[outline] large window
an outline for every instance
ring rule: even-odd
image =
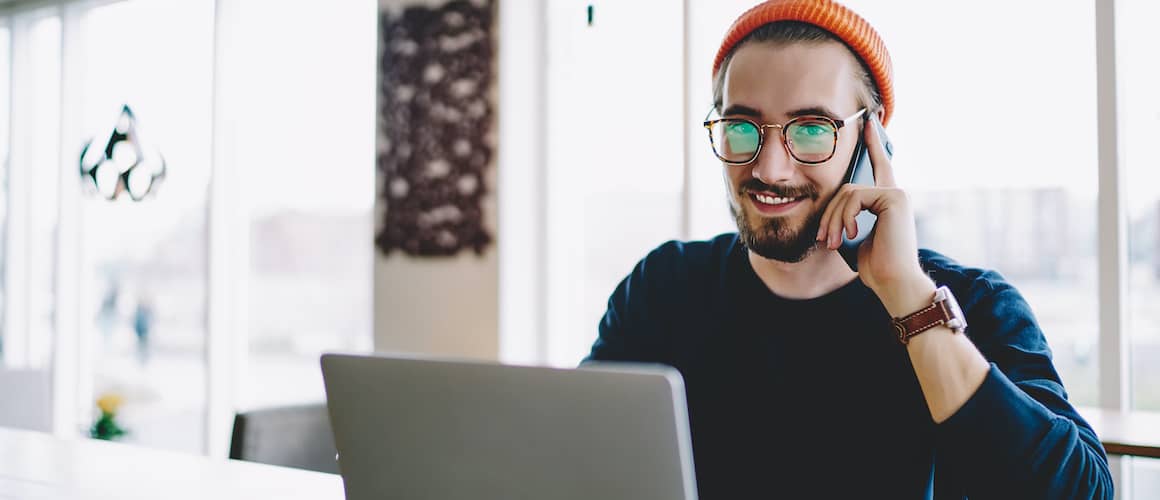
[[[228,68],[234,82],[231,115],[236,117],[236,141],[232,163],[243,169],[243,193],[248,210],[248,353],[237,402],[243,409],[325,400],[318,358],[322,351],[370,350],[373,240],[371,213],[374,201],[374,106],[376,22],[374,2],[334,2],[321,9],[317,3],[256,0],[240,3],[234,22],[248,31],[230,45],[232,63]],[[315,36],[302,37],[302,26],[313,26]]]
[[[80,65],[69,84],[81,89],[76,118],[85,141],[92,139],[94,149],[104,143],[116,127],[125,127],[122,107],[128,105],[136,118],[135,128],[146,156],[158,152],[167,164],[166,177],[150,197],[135,203],[124,193],[115,202],[104,199],[88,182],[81,191],[80,246],[81,326],[92,364],[92,389],[78,391],[82,416],[91,414],[92,400],[111,392],[125,397],[122,425],[130,431],[125,440],[141,444],[196,452],[203,449],[206,399],[207,188],[210,171],[210,140],[213,14],[210,3],[181,0],[126,0],[85,10],[78,25]],[[66,160],[79,161],[79,144],[69,144],[65,150]],[[67,169],[64,175],[75,176],[75,170]]]
[[[325,350],[370,350],[371,311],[375,34],[375,2],[367,1],[326,5],[269,1],[215,2],[211,0],[83,0],[0,7],[0,189],[2,364],[7,368],[53,369],[55,432],[69,436],[86,435],[95,417],[94,399],[109,393],[124,398],[118,417],[128,442],[183,451],[225,453],[233,410],[323,399],[318,353]],[[95,152],[115,133],[127,131],[126,107],[131,110],[142,154],[166,161],[165,177],[149,197],[134,203],[125,191],[114,201],[80,174],[82,148],[91,140]],[[112,168],[133,163],[113,148]],[[96,176],[115,183],[117,176]]]
[[[60,67],[52,63],[61,52],[61,22],[59,16],[50,16],[31,22],[30,28],[28,53],[35,62],[32,71],[32,112],[26,116],[32,119],[31,136],[23,161],[27,176],[21,188],[27,190],[24,208],[28,210],[29,223],[25,237],[29,278],[25,283],[27,305],[24,325],[27,329],[26,362],[31,366],[47,366],[51,357],[52,341],[55,333],[56,273],[59,184],[59,155],[60,141],[57,132],[60,125]],[[14,239],[13,244],[23,243]],[[50,277],[46,281],[39,277]]]
[[[21,71],[11,71],[10,117],[18,126],[10,126],[12,142],[8,152],[7,187],[7,221],[5,245],[5,275],[4,356],[7,364],[20,368],[47,369],[49,365],[55,328],[57,239],[59,187],[59,164],[61,19],[54,8],[29,12],[10,18],[13,39],[11,47],[12,67],[20,67]]]
[[[1160,156],[1156,151],[1157,139],[1160,135],[1160,70],[1156,63],[1155,47],[1160,47],[1160,35],[1155,28],[1155,20],[1160,18],[1160,3],[1146,0],[1119,0],[1117,14],[1118,76],[1122,86],[1120,111],[1122,159],[1126,173],[1125,205],[1128,212],[1128,233],[1129,251],[1127,284],[1129,292],[1129,328],[1131,363],[1132,406],[1140,409],[1160,410]]]
[[[1155,63],[1155,47],[1160,47],[1160,35],[1155,28],[1155,20],[1160,17],[1160,3],[1148,0],[1118,0],[1116,26],[1118,59],[1117,66],[1120,97],[1119,113],[1121,158],[1125,179],[1124,204],[1127,211],[1128,255],[1126,276],[1129,350],[1130,406],[1137,409],[1160,411],[1160,158],[1156,153],[1157,138],[1160,134],[1160,95],[1155,90],[1160,87],[1160,68]],[[1153,498],[1160,492],[1160,460],[1133,459],[1132,464],[1132,492],[1136,498]]]
[[[680,237],[682,175],[681,62],[681,10],[657,8],[644,2],[607,2],[595,6],[590,24],[585,7],[591,2],[568,0],[547,2],[547,32],[550,62],[547,68],[547,156],[545,221],[547,234],[547,331],[553,332],[547,340],[547,361],[555,365],[574,366],[588,352],[609,294],[640,258],[664,241]],[[641,36],[639,20],[651,18],[647,35]]]

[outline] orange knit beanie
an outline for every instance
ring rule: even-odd
[[[817,26],[833,34],[847,45],[865,63],[877,87],[884,107],[883,123],[887,123],[892,115],[894,104],[892,69],[890,57],[883,41],[869,23],[848,8],[832,0],[768,0],[748,10],[735,20],[727,32],[714,60],[713,71],[714,78],[727,55],[747,36],[762,25],[778,21],[799,21]]]

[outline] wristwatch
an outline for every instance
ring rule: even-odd
[[[967,326],[965,317],[954,296],[946,286],[941,286],[936,291],[931,305],[905,317],[892,319],[892,324],[899,341],[905,345],[915,336],[937,326],[944,325],[956,333],[963,333]]]

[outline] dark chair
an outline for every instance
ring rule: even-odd
[[[239,413],[235,417],[229,457],[235,459],[330,473],[339,473],[335,447],[326,404],[315,404],[262,409]]]

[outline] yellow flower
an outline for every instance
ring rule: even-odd
[[[120,395],[113,393],[106,393],[99,398],[96,402],[96,404],[103,413],[111,414],[115,414],[120,405],[123,403],[123,399]]]

